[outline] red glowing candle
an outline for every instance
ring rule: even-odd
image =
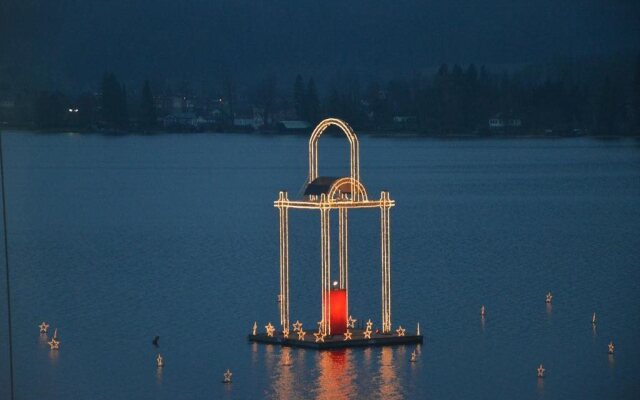
[[[334,288],[329,291],[330,297],[330,315],[331,335],[342,335],[346,330],[347,323],[346,312],[346,289]]]

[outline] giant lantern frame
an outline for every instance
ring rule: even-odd
[[[345,291],[345,320],[349,317],[348,298],[348,215],[349,209],[376,208],[380,209],[381,248],[381,303],[382,333],[391,333],[390,236],[390,210],[395,204],[387,191],[382,191],[379,200],[369,200],[365,186],[360,182],[359,163],[359,141],[352,128],[345,122],[339,119],[329,118],[320,122],[312,132],[309,142],[309,171],[303,199],[290,201],[286,191],[281,191],[274,205],[279,210],[280,250],[280,323],[283,330],[289,330],[289,243],[288,239],[289,209],[308,209],[320,211],[321,240],[321,298],[322,310],[319,330],[324,335],[331,335],[331,272],[330,219],[332,210],[338,210],[339,288]],[[323,133],[331,126],[337,127],[346,135],[350,145],[350,176],[337,178],[321,177],[318,171],[318,142]]]

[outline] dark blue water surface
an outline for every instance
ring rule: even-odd
[[[279,190],[286,189],[294,199],[307,175],[307,137],[212,134],[107,137],[98,135],[44,134],[4,132],[16,393],[18,399],[126,399],[311,398],[445,399],[468,398],[576,399],[639,398],[640,382],[640,142],[633,140],[600,141],[588,138],[457,140],[361,136],[361,177],[372,198],[387,188],[398,204],[392,211],[392,322],[414,331],[418,321],[425,336],[417,364],[408,362],[414,346],[323,352],[249,344],[245,338],[254,324],[278,323],[278,213],[272,206]],[[353,317],[380,324],[380,279],[379,210],[360,210],[350,213],[350,304]],[[319,217],[317,211],[290,211],[291,316],[312,329],[320,316]],[[349,148],[344,137],[322,137],[320,175],[343,175]],[[0,398],[8,398],[8,374],[5,275],[3,265],[0,281]],[[59,329],[61,351],[51,352],[36,328],[43,319]],[[166,366],[158,371],[151,339],[158,334]],[[548,371],[545,380],[536,379],[536,367],[543,362]],[[222,373],[230,367],[234,383],[222,385]],[[294,366],[281,367],[280,358],[288,350]],[[617,345],[614,357],[606,354],[610,339]],[[544,305],[547,291],[554,292],[553,306]],[[489,312],[483,323],[478,313],[483,303]],[[595,330],[590,322],[593,311],[600,317]]]

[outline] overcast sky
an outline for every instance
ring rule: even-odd
[[[640,1],[628,0],[421,0],[229,0],[0,0],[0,63],[29,66],[44,71],[62,82],[81,85],[95,82],[107,68],[126,80],[155,79],[206,79],[228,69],[242,75],[255,76],[272,72],[284,75],[296,73],[321,74],[347,70],[383,74],[421,70],[441,63],[512,64],[545,62],[557,57],[576,57],[640,51]]]

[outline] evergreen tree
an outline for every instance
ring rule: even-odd
[[[101,104],[102,108],[102,117],[106,126],[113,128],[124,128],[128,119],[126,103],[126,91],[125,87],[120,85],[116,77],[113,73],[105,73],[103,77],[101,86],[102,92],[102,100]]]
[[[632,103],[633,111],[634,127],[635,131],[632,133],[640,134],[640,55],[639,55],[636,62],[636,66],[633,80],[632,95]]]
[[[155,126],[157,121],[156,116],[156,111],[152,91],[150,86],[149,81],[145,81],[143,86],[140,103],[140,124],[143,129],[153,129]]]
[[[616,133],[616,121],[617,115],[616,94],[616,90],[613,85],[610,78],[607,76],[604,81],[598,99],[597,106],[596,125],[597,133],[602,134],[611,135]]]
[[[296,114],[298,119],[305,119],[307,114],[305,104],[307,100],[306,95],[304,83],[302,76],[299,73],[296,77],[294,85],[293,101]]]
[[[304,107],[306,115],[306,120],[314,124],[318,121],[319,117],[319,101],[315,83],[312,77],[308,81],[307,86]]]
[[[122,83],[120,94],[120,100],[118,105],[119,111],[118,127],[122,128],[126,128],[128,126],[129,118],[128,108],[127,93],[126,85]]]

